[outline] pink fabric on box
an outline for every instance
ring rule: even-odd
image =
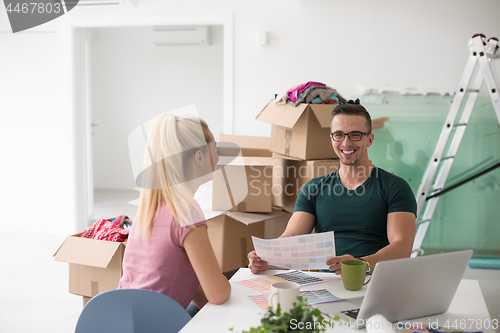
[[[297,101],[298,97],[299,94],[310,86],[327,86],[323,83],[311,81],[310,81],[308,83],[302,84],[295,88],[289,91],[288,92],[288,99],[294,102]]]
[[[150,239],[148,243],[142,241],[136,234],[135,228],[136,224],[133,224],[125,251],[123,262],[123,275],[119,284],[119,288],[128,288],[147,289],[162,293],[170,297],[186,308],[193,299],[199,286],[199,282],[183,246],[183,241],[187,234],[195,227],[207,227],[207,222],[203,219],[202,221],[186,227],[180,227],[177,221],[173,220],[172,215],[168,207],[164,206],[154,221]]]

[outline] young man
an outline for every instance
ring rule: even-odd
[[[335,231],[335,243],[337,256],[327,261],[330,270],[340,275],[340,261],[351,259],[363,260],[373,266],[380,261],[401,258],[410,256],[415,233],[416,201],[408,183],[401,178],[374,166],[368,158],[367,148],[372,145],[374,138],[372,131],[370,115],[358,100],[337,106],[332,113],[331,132],[331,140],[333,148],[340,160],[340,168],[331,174],[313,179],[303,187],[297,199],[294,212],[284,232],[280,237],[287,237],[311,233],[314,227],[316,233],[331,231]],[[269,269],[268,263],[261,260],[253,250],[248,254],[250,270],[254,273]]]

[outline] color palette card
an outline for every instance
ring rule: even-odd
[[[307,304],[310,305],[315,304],[332,302],[344,300],[343,298],[338,297],[333,294],[327,289],[319,289],[315,290],[312,290],[302,291],[298,294],[307,298]]]
[[[262,310],[267,310],[267,309],[269,306],[269,302],[268,297],[267,295],[259,294],[254,294],[252,295],[246,295],[250,300]]]
[[[295,282],[299,284],[301,286],[316,283],[324,282],[324,280],[320,278],[311,276],[303,272],[298,270],[293,270],[295,271],[290,271],[283,273],[275,274],[275,276],[289,282]]]
[[[256,253],[261,259],[266,261],[272,266],[282,267],[292,269],[328,269],[326,261],[335,256],[335,251],[334,232],[320,233],[296,236],[284,238],[270,239],[263,239],[252,236],[252,239]]]
[[[343,300],[343,298],[340,298],[332,294],[329,290],[325,289],[320,289],[316,290],[300,291],[299,295],[307,297],[307,304],[309,305],[322,303],[333,302]],[[262,294],[256,294],[252,295],[247,295],[248,298],[262,310],[266,310],[269,306],[268,295]]]
[[[272,275],[253,278],[239,281],[235,281],[235,283],[253,290],[257,292],[262,293],[270,292],[272,284],[276,282],[286,281],[299,283],[297,284],[302,285],[306,285],[316,283],[324,282],[324,280],[320,278],[315,277],[308,275],[303,272],[299,271],[288,271],[288,272]]]

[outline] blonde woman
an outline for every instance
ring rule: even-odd
[[[231,289],[230,284],[219,267],[208,237],[207,224],[199,206],[194,199],[194,194],[200,185],[210,180],[218,159],[213,135],[204,121],[198,118],[163,114],[156,119],[149,138],[145,172],[137,180],[142,185],[140,206],[128,240],[123,262],[123,274],[118,288],[131,288],[148,289],[162,293],[172,298],[185,308],[192,302],[199,308],[208,302],[220,304],[228,300]]]

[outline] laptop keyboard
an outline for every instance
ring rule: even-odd
[[[359,315],[360,308],[356,308],[358,309],[353,309],[349,310],[341,311],[341,313],[345,314],[345,315],[354,319],[357,319],[358,313]]]

